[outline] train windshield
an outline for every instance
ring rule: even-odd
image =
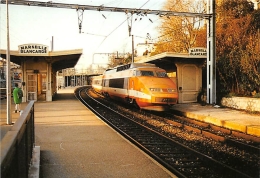
[[[138,71],[140,70],[136,71],[136,76],[154,76],[154,72],[152,71]]]
[[[157,71],[156,73],[157,77],[159,77],[163,78],[168,77],[166,72],[162,71]]]
[[[168,77],[166,72],[164,71],[149,71],[143,70],[140,70],[136,71],[136,76],[153,76],[163,78]]]

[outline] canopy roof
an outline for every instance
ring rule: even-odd
[[[46,54],[39,54],[31,55],[33,54],[27,55],[29,54],[22,54],[18,52],[20,51],[10,51],[10,61],[16,64],[21,65],[21,62],[30,59],[36,60],[43,59],[47,61],[47,62],[51,62],[52,64],[53,69],[56,71],[67,68],[71,68],[75,66],[77,63],[79,59],[82,54],[82,49],[75,49],[75,50],[55,51],[51,51]],[[6,59],[6,50],[4,50],[0,49],[0,56],[5,59]]]
[[[157,55],[143,58],[137,61],[140,62],[145,62],[154,64],[158,67],[165,69],[167,72],[171,72],[175,67],[174,67],[176,63],[184,63],[188,64],[192,63],[199,64],[203,65],[205,62],[207,58],[207,56],[196,56],[187,54],[179,53],[166,52]]]

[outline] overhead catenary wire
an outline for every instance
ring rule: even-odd
[[[139,9],[133,8],[110,7],[102,6],[104,5],[98,6],[87,5],[73,4],[55,3],[51,1],[46,2],[34,1],[27,1],[23,0],[25,1],[16,1],[8,2],[9,4],[16,5],[35,6],[44,7],[59,8],[78,9],[90,10],[105,11],[122,12],[126,12],[126,11],[138,14],[151,14],[155,15],[174,16],[184,16],[197,17],[208,18],[212,16],[212,14],[197,13],[191,12],[179,12],[175,11],[159,10],[141,9],[147,2],[140,8]],[[1,4],[5,4],[6,2],[5,0],[1,0]]]
[[[189,16],[207,18],[211,16],[211,14],[194,13],[184,12],[174,12],[170,11],[158,10],[140,9],[150,1],[151,0],[147,0],[139,9],[128,8],[108,7],[102,5],[100,6],[83,5],[75,4],[71,4],[57,3],[50,1],[46,2],[34,1],[16,1],[8,2],[9,4],[16,5],[38,6],[42,7],[59,8],[63,8],[78,9],[80,8],[86,10],[95,10],[115,12],[120,12],[131,11],[132,14],[151,14],[155,15],[172,16]],[[112,33],[108,34],[106,38],[112,34],[115,31],[112,31]],[[6,1],[2,0],[1,0],[2,5]],[[112,1],[108,3],[113,3],[117,1]]]
[[[102,45],[107,38],[108,37],[114,32],[122,25],[128,20],[126,19],[121,23],[113,30],[106,36],[105,37],[102,41],[98,46],[95,51]],[[151,0],[147,0],[149,1],[146,1],[146,3],[142,5],[139,9],[140,9]],[[132,13],[131,16],[133,15]]]
[[[144,13],[149,14],[156,15],[161,14],[165,16],[166,14],[164,14],[169,12],[167,11],[156,10],[156,14],[154,10],[144,9],[140,9],[145,6],[150,8],[151,6],[148,5],[149,0],[144,3],[143,6],[138,9],[111,7],[107,7],[105,5],[116,3],[117,2],[122,3],[123,0],[114,0],[116,1],[111,1],[106,4],[103,6],[102,6],[102,11],[106,11],[111,13],[108,14],[110,14],[113,12],[121,12],[126,9],[133,12],[133,14],[140,14]],[[56,8],[71,8],[73,9],[75,7],[71,7],[75,4],[68,4],[68,5],[61,3],[55,3],[51,1],[46,2],[34,1],[13,1],[11,2],[18,3],[19,6],[19,3],[27,2],[31,3],[30,5],[45,7],[54,8],[55,8],[56,5]],[[116,31],[123,23],[121,23],[117,28],[113,30],[107,35],[98,34],[92,33],[91,32],[87,33],[85,31],[85,34],[104,37],[104,39],[101,43],[97,49],[106,41],[108,37]],[[90,7],[90,9],[85,9],[87,10],[96,10],[98,9],[93,9],[97,7],[101,8],[100,6],[79,5],[77,6],[80,8]],[[158,2],[154,3],[153,3],[152,7],[153,6],[156,4],[158,4]],[[198,15],[196,14],[188,14],[188,16],[191,15]],[[105,22],[106,22],[106,19],[105,19],[101,17]],[[64,5],[67,7],[62,7],[62,5]],[[173,14],[167,14],[168,15],[175,15]],[[2,4],[5,1],[1,1]],[[145,30],[145,28],[142,28],[142,30]],[[107,18],[109,17],[105,14]],[[178,14],[176,15],[175,13],[176,17]],[[150,18],[146,19],[149,20],[149,19]],[[153,22],[155,21],[153,20],[152,20]],[[71,5],[70,7],[68,6]]]
[[[109,2],[105,4],[105,5],[109,6],[107,5],[113,4],[119,1],[119,3],[117,3],[116,7],[117,7],[124,1],[122,0],[116,0]],[[105,18],[103,20],[102,27],[103,27],[107,20],[107,18],[109,18],[112,12],[109,13],[109,14],[105,16],[104,14],[101,15]],[[101,36],[105,37],[108,35],[98,35],[96,36]],[[99,31],[103,29],[104,28],[100,28]]]

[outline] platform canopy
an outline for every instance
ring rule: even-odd
[[[141,62],[152,63],[156,65],[156,66],[164,69],[168,72],[170,72],[174,69],[173,67],[175,63],[187,63],[202,64],[200,65],[204,64],[207,58],[207,56],[201,55],[196,55],[177,53],[170,52],[166,52],[160,54],[148,57],[143,57],[139,60],[136,62]]]
[[[79,59],[82,54],[83,49],[77,49],[73,50],[55,51],[50,51],[46,53],[39,54],[39,53],[34,54],[22,53],[19,51],[10,50],[10,61],[16,64],[21,65],[22,62],[27,60],[30,59],[37,61],[38,60],[44,60],[48,62],[52,63],[52,68],[56,71],[58,71],[62,69],[70,68],[74,67],[77,63]],[[6,50],[0,49],[0,56],[5,59],[6,59]]]

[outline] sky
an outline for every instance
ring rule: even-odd
[[[132,39],[129,35],[128,29],[127,18],[125,13],[103,11],[93,11],[85,10],[83,14],[82,33],[79,33],[78,20],[78,15],[75,9],[52,8],[44,7],[25,6],[15,5],[9,5],[9,23],[10,45],[10,50],[18,50],[18,45],[32,43],[48,45],[51,49],[51,41],[53,36],[54,47],[54,51],[64,50],[83,49],[83,53],[76,67],[77,68],[87,68],[93,62],[98,64],[99,63],[107,62],[107,55],[101,55],[96,53],[112,53],[117,51],[121,53],[131,52]],[[157,10],[162,8],[167,0],[54,0],[55,3],[77,4],[98,6],[103,5],[107,7],[115,7]],[[150,15],[142,17],[134,15],[132,25],[132,34],[134,37],[134,46],[137,50],[140,56],[144,51],[138,49],[139,44],[145,42],[148,32],[153,40],[159,37],[158,30],[161,21],[159,17],[155,15]],[[0,49],[6,49],[7,41],[6,4],[0,4],[0,25],[1,29],[0,40]],[[44,0],[40,2],[48,2]]]

